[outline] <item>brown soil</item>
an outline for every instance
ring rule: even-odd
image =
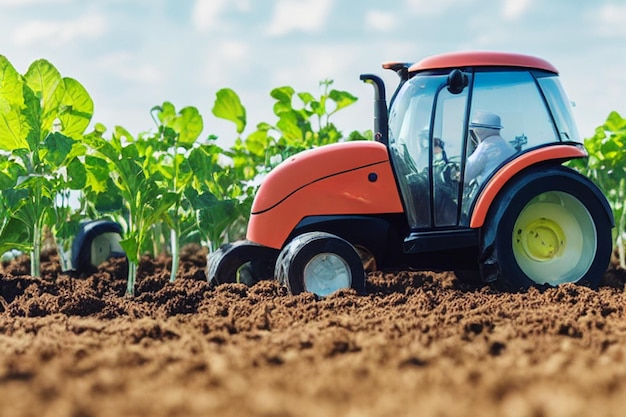
[[[474,288],[459,283],[451,273],[370,273],[364,297],[346,289],[322,300],[310,294],[292,296],[274,282],[263,282],[250,288],[236,284],[210,288],[205,281],[203,252],[192,247],[185,252],[178,280],[168,284],[167,258],[143,259],[135,298],[124,297],[126,263],[112,260],[88,278],[61,274],[54,252],[43,257],[44,274],[40,280],[29,276],[27,258],[3,266],[0,287],[0,416],[286,416],[578,416],[582,415],[621,416],[626,413],[626,326],[624,270],[610,269],[601,288],[596,291],[572,285],[517,294],[500,293],[488,287]]]

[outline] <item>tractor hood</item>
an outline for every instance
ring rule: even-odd
[[[258,214],[271,209],[300,189],[323,179],[342,173],[388,161],[389,157],[385,145],[372,141],[354,141],[327,145],[302,152],[288,158],[271,171],[263,181],[257,193],[251,210],[251,214]]]

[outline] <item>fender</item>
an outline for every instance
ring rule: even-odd
[[[471,211],[470,228],[481,228],[485,222],[486,217],[493,202],[510,180],[522,171],[530,167],[540,164],[550,163],[556,165],[571,159],[588,157],[588,153],[581,144],[571,142],[570,144],[551,145],[533,150],[521,155],[509,162],[496,172],[482,188],[479,195],[476,200]]]

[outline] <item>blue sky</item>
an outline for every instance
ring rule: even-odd
[[[358,103],[336,115],[335,122],[343,132],[369,129],[372,125],[372,88],[358,81],[359,74],[369,72],[380,74],[390,87],[395,87],[396,76],[381,70],[380,63],[391,60],[415,61],[432,54],[460,50],[492,50],[524,53],[544,57],[558,68],[570,99],[576,103],[574,113],[583,137],[589,137],[613,109],[626,116],[626,5],[623,0],[384,0],[0,0],[0,53],[8,58],[20,73],[24,73],[32,61],[42,57],[53,63],[63,75],[75,78],[87,88],[95,103],[94,120],[108,126],[121,125],[136,133],[154,128],[148,110],[166,100],[173,102],[177,108],[189,105],[198,107],[205,120],[204,136],[215,133],[226,146],[236,137],[234,125],[211,116],[211,109],[217,90],[229,86],[240,95],[248,115],[248,132],[260,121],[273,122],[269,93],[273,87],[289,85],[300,91],[318,92],[319,80],[333,79],[335,88],[348,91],[360,98]]]

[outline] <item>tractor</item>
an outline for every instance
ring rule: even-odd
[[[349,141],[312,148],[286,159],[267,175],[254,198],[245,240],[225,244],[207,257],[207,279],[213,284],[240,282],[250,285],[263,279],[278,279],[293,295],[305,291],[324,297],[344,287],[364,293],[367,270],[403,270],[454,271],[459,278],[489,284],[508,292],[569,283],[597,287],[611,259],[613,216],[605,196],[589,179],[564,165],[569,160],[587,157],[555,66],[540,58],[514,53],[470,51],[439,54],[414,63],[388,62],[382,68],[398,73],[400,81],[388,104],[383,80],[374,74],[364,74],[359,78],[374,87],[374,140]]]

